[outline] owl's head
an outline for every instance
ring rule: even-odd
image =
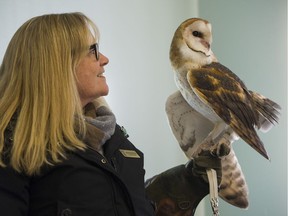
[[[172,40],[170,51],[170,59],[173,64],[179,64],[180,62],[184,63],[195,64],[195,66],[201,66],[206,64],[210,64],[211,62],[216,60],[211,49],[212,39],[212,28],[211,24],[207,21],[203,19],[197,18],[192,18],[183,22],[177,29]]]

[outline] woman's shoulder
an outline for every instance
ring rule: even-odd
[[[128,138],[129,136],[125,128],[124,127],[117,124],[115,130],[114,134],[112,136],[103,146],[104,154],[106,157],[110,157],[116,153],[116,152],[120,152],[121,153],[125,156],[136,156],[140,158],[142,158],[143,154]]]

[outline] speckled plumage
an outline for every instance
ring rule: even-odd
[[[268,159],[269,157],[262,142],[257,134],[256,129],[269,129],[278,119],[280,107],[273,101],[257,93],[250,91],[241,80],[238,76],[217,61],[217,59],[211,49],[212,37],[212,29],[211,25],[208,21],[197,18],[193,18],[185,21],[177,28],[172,41],[170,51],[170,56],[171,64],[175,72],[175,81],[179,91],[168,98],[166,105],[166,110],[171,128],[182,149],[189,158],[194,157],[204,148],[214,143],[216,149],[224,143],[228,145],[231,150],[229,154],[224,156],[222,160],[223,178],[221,184],[220,196],[225,200],[239,207],[247,207],[248,203],[247,197],[248,191],[244,176],[239,165],[235,154],[231,145],[237,135],[241,138],[264,157]]]

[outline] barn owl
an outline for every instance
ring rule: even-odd
[[[229,203],[238,207],[245,208],[248,206],[248,190],[247,185],[236,156],[231,144],[240,137],[254,149],[267,159],[270,159],[256,131],[257,129],[267,132],[277,121],[279,116],[280,106],[271,100],[255,92],[249,91],[241,79],[226,67],[219,63],[211,49],[212,37],[212,29],[211,25],[208,21],[198,18],[193,18],[185,21],[178,27],[173,37],[170,49],[170,58],[171,64],[175,72],[175,81],[179,91],[168,97],[166,104],[166,111],[171,129],[178,142],[188,158],[196,157],[200,153],[202,148],[210,148],[214,153],[222,158],[222,179],[219,192],[220,197]],[[223,145],[228,147],[228,151],[221,152]]]

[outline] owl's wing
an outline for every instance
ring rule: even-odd
[[[171,130],[183,151],[189,159],[195,157],[197,152],[208,135],[212,131],[214,124],[208,120],[192,108],[185,100],[179,90],[173,94],[169,96],[166,102],[166,112]],[[222,180],[220,186],[219,196],[224,200],[233,205],[239,207],[244,208],[248,206],[248,191],[245,179],[237,159],[231,145],[231,150],[229,154],[221,159],[222,161]]]
[[[212,108],[221,119],[232,128],[234,132],[238,135],[254,149],[266,158],[269,158],[263,144],[256,132],[255,127],[259,127],[259,116],[255,107],[253,99],[243,82],[233,73],[227,68],[219,63],[214,63],[201,68],[190,70],[187,74],[187,79],[190,86],[202,101]]]

